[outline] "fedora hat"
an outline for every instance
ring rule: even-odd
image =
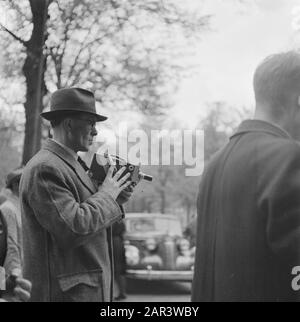
[[[107,120],[107,117],[100,115],[96,113],[96,107],[94,94],[90,91],[80,88],[67,88],[63,89],[60,89],[54,92],[51,97],[50,104],[50,111],[41,113],[41,116],[47,120],[51,121],[60,117],[67,114],[72,116],[72,113],[81,112],[89,114],[95,116],[98,122]]]

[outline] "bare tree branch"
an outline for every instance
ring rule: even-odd
[[[28,42],[24,40],[19,37],[14,33],[8,29],[2,24],[0,22],[0,29],[2,29],[10,35],[16,40],[26,47],[27,49],[28,43]]]

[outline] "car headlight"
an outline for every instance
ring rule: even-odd
[[[135,266],[139,264],[140,259],[139,250],[138,248],[132,245],[126,245],[125,248],[126,261],[127,265],[131,266]]]
[[[185,254],[190,251],[190,242],[186,239],[180,239],[177,245],[178,249],[180,253]]]
[[[177,245],[179,253],[179,254],[176,260],[176,268],[182,270],[190,269],[191,267],[194,263],[194,259],[193,248],[191,250],[190,246],[190,242],[186,239],[182,239],[178,241]]]

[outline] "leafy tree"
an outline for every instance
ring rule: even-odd
[[[24,164],[39,149],[41,138],[41,122],[39,115],[47,101],[46,91],[67,86],[81,85],[94,90],[100,103],[108,108],[123,109],[134,109],[150,113],[159,113],[170,106],[170,94],[176,87],[179,76],[183,68],[180,58],[187,53],[186,49],[192,36],[198,35],[208,23],[209,17],[186,11],[177,0],[101,0],[97,1],[87,0],[27,0],[17,1],[9,0],[4,3],[4,7],[15,23],[8,27],[1,25],[9,37],[3,37],[2,44],[7,56],[14,60],[17,66],[23,65],[25,101],[24,101],[26,120],[23,159]],[[15,76],[15,80],[20,76],[10,64],[11,77]],[[12,39],[16,41],[10,45]]]
[[[129,204],[127,208],[131,211],[170,213],[176,213],[178,209],[184,210],[189,218],[193,212],[195,203],[196,185],[200,178],[186,177],[186,164],[177,165],[174,161],[174,157],[177,152],[175,149],[175,144],[180,147],[181,151],[183,147],[180,137],[174,137],[170,138],[170,151],[164,150],[161,137],[159,141],[159,154],[157,159],[158,165],[151,164],[150,159],[150,154],[155,152],[148,145],[149,155],[148,160],[150,165],[141,167],[143,171],[153,176],[154,179],[152,183],[146,183],[142,182],[137,188],[135,196]],[[166,129],[162,118],[155,117],[153,118],[147,117],[142,127],[148,134],[148,139],[152,130],[159,130]],[[164,164],[163,160],[170,159],[170,164]]]
[[[46,91],[44,80],[44,75],[46,66],[45,47],[44,47],[47,35],[47,30],[46,28],[48,16],[48,7],[52,0],[37,0],[19,1],[17,2],[9,0],[5,3],[4,7],[16,23],[9,30],[6,26],[1,25],[2,29],[17,42],[16,48],[9,47],[9,49],[6,53],[7,56],[17,48],[23,53],[25,59],[23,63],[22,71],[25,78],[26,89],[25,100],[24,104],[26,121],[25,126],[24,146],[23,155],[23,163],[25,163],[39,150],[41,142],[41,121],[39,115],[43,108],[43,97]],[[18,63],[20,59],[15,55],[14,55]],[[6,39],[6,43],[10,40]],[[10,70],[13,67],[9,66]]]
[[[205,162],[208,162],[213,155],[228,142],[230,136],[234,131],[242,120],[251,117],[251,112],[245,107],[237,109],[227,105],[225,102],[214,102],[208,106],[208,113],[204,119],[199,123],[199,127],[204,128],[204,146]]]
[[[154,179],[153,183],[141,183],[137,188],[134,196],[127,206],[128,211],[147,212],[175,213],[179,210],[185,214],[186,218],[185,222],[191,223],[191,230],[193,230],[194,215],[196,214],[196,203],[199,183],[202,177],[187,177],[185,172],[186,168],[185,164],[177,166],[171,163],[170,165],[161,165],[157,166],[151,165],[143,168],[143,171],[152,175]],[[250,112],[246,109],[235,109],[221,102],[217,102],[210,105],[208,113],[205,118],[200,121],[198,128],[204,129],[205,133],[204,138],[205,161],[208,162],[215,152],[227,143],[230,136],[242,120],[250,116]],[[152,129],[163,128],[162,123],[155,117],[153,123],[148,117],[142,129],[147,129],[147,124],[150,130]],[[173,158],[173,149],[171,152],[171,161]],[[160,151],[162,155],[166,151]],[[160,159],[161,163],[161,154]]]

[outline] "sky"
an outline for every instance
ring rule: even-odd
[[[268,55],[300,46],[300,0],[185,0],[185,4],[188,8],[212,15],[210,31],[204,32],[199,43],[195,44],[194,55],[191,59],[193,64],[197,65],[192,78],[183,79],[175,98],[175,105],[169,114],[170,122],[180,123],[182,127],[190,128],[196,126],[200,118],[207,114],[209,103],[223,101],[228,105],[237,108],[247,107],[249,109],[254,109],[254,96],[252,88],[252,79],[256,66]],[[111,117],[113,127],[119,121]],[[0,11],[0,19],[4,19]],[[133,122],[138,121],[135,117]]]
[[[196,10],[201,10],[205,13],[212,14],[211,31],[203,34],[201,41],[197,44],[193,59],[198,65],[194,77],[182,81],[176,100],[176,104],[172,113],[176,119],[189,127],[195,126],[198,119],[208,111],[207,104],[218,101],[225,101],[228,105],[238,108],[243,106],[254,109],[254,96],[252,88],[252,80],[256,66],[267,56],[274,53],[300,47],[300,6],[300,0],[254,0],[241,4],[236,0],[206,0],[202,5],[200,0],[189,0]]]

